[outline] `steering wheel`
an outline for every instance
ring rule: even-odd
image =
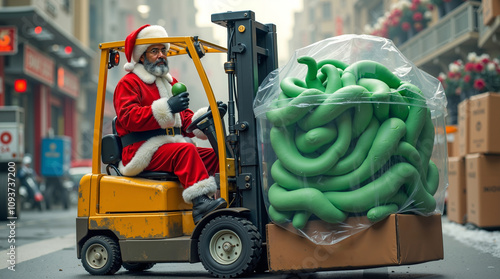
[[[196,119],[192,121],[192,123],[187,127],[186,131],[187,133],[191,133],[196,129],[198,129],[204,132],[205,132],[205,130],[208,126],[213,125],[213,121],[211,121],[212,117],[213,117],[211,109],[205,113]],[[220,115],[224,115],[226,113],[226,109],[222,107],[218,107]]]
[[[196,119],[187,127],[186,132],[191,133],[196,129],[201,130],[207,137],[211,145],[214,150],[216,155],[218,156],[218,148],[215,127],[213,119],[212,111],[208,111]],[[220,115],[224,115],[226,113],[226,109],[223,107],[218,107]]]

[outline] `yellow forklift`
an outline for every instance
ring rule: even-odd
[[[77,254],[88,272],[95,275],[112,274],[123,267],[131,271],[139,271],[151,268],[155,263],[170,262],[200,262],[216,277],[233,277],[252,272],[265,262],[264,242],[265,226],[269,221],[262,197],[256,135],[256,127],[251,104],[259,84],[269,72],[277,68],[276,27],[272,24],[265,25],[256,21],[253,11],[212,14],[212,21],[227,28],[230,41],[227,48],[193,37],[175,37],[152,39],[138,39],[135,44],[170,43],[168,59],[187,54],[191,57],[203,85],[212,111],[193,121],[191,128],[197,127],[206,133],[219,158],[220,195],[230,204],[229,208],[218,210],[208,215],[195,226],[191,213],[191,206],[183,201],[181,185],[173,174],[157,172],[145,172],[133,177],[120,176],[116,168],[121,156],[120,138],[115,134],[102,136],[103,118],[108,69],[118,64],[119,54],[124,49],[124,41],[105,43],[100,44],[101,56],[94,128],[92,174],[85,175],[80,181],[77,224]],[[224,66],[229,77],[228,126],[227,136],[209,80],[201,61],[203,54],[226,54],[229,60]],[[106,166],[107,173],[101,173],[101,160]],[[236,116],[235,100],[236,96],[238,100],[238,122]]]
[[[258,23],[252,10],[212,14],[212,22],[227,28],[228,43],[226,48],[195,37],[173,37],[136,40],[136,44],[170,43],[169,58],[189,54],[203,85],[211,110],[193,122],[190,128],[203,130],[218,155],[220,172],[217,177],[220,187],[220,196],[228,202],[228,207],[211,212],[195,225],[191,216],[192,206],[183,202],[181,185],[172,173],[144,172],[134,177],[121,176],[117,168],[121,158],[121,141],[115,133],[103,136],[103,118],[108,69],[119,64],[119,54],[124,48],[124,41],[100,44],[101,55],[94,128],[92,173],[84,176],[80,183],[76,229],[77,255],[86,270],[93,275],[113,274],[123,267],[131,272],[147,270],[157,263],[176,262],[201,263],[211,275],[222,278],[237,277],[267,270],[280,272],[310,270],[329,270],[386,265],[385,251],[400,252],[400,246],[386,248],[387,243],[399,236],[398,229],[410,220],[393,216],[374,226],[375,234],[359,233],[340,246],[317,245],[300,236],[272,224],[268,216],[264,199],[264,188],[261,177],[267,173],[260,169],[257,124],[252,106],[258,87],[268,74],[277,68],[276,25]],[[207,75],[200,59],[206,54],[228,55],[224,68],[228,76],[228,124],[226,129]],[[440,218],[419,217],[418,227],[410,229],[416,234],[429,227],[435,228],[433,233],[426,232],[426,237],[435,240],[431,243],[408,237],[408,247],[401,247],[401,254],[405,253],[404,249],[415,249],[421,252],[441,245],[441,250],[423,260],[442,258],[442,238],[434,237],[440,229]],[[378,249],[376,261],[372,263],[363,256],[367,249]],[[422,257],[408,261],[400,260],[399,254],[393,265],[423,261]],[[101,173],[101,164],[105,165],[107,173]],[[367,242],[371,238],[377,247]],[[276,266],[271,267],[271,255]]]

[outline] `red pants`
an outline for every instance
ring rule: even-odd
[[[153,156],[151,162],[145,170],[171,172],[175,174],[179,179],[184,188],[191,186],[195,183],[208,178],[218,172],[219,172],[219,165],[217,156],[212,148],[207,148],[197,147],[191,143],[169,143],[160,146]]]

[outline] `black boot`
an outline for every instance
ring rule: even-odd
[[[202,196],[197,197],[192,200],[193,206],[192,216],[195,224],[199,222],[204,216],[213,211],[227,206],[227,202],[222,198],[219,198],[215,200],[211,199],[206,195],[202,195]]]

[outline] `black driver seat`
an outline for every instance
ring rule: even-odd
[[[118,168],[119,163],[121,160],[122,149],[123,149],[121,140],[116,131],[116,115],[112,122],[112,128],[113,134],[106,135],[102,138],[101,153],[101,158],[103,163],[107,165],[106,168],[106,172],[111,176],[111,168],[115,171],[118,176],[123,176]],[[178,177],[174,174],[170,172],[144,171],[135,176],[150,179],[159,180],[174,181],[178,181]]]

